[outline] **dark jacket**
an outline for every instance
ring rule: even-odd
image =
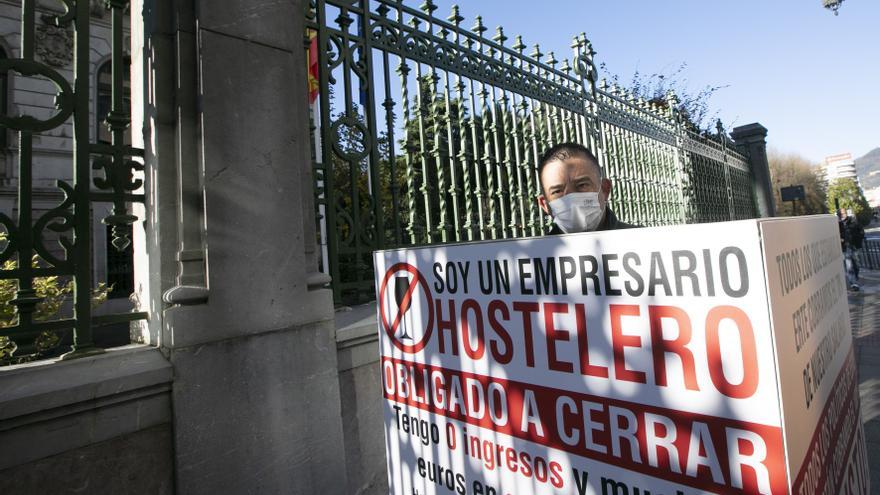
[[[855,249],[861,249],[863,245],[863,241],[865,236],[864,231],[857,219],[852,217],[848,217],[843,220],[839,221],[839,227],[841,242],[841,247],[844,252],[847,246],[849,246]]]
[[[603,220],[596,230],[597,231],[601,231],[633,228],[637,228],[640,226],[629,224],[619,220],[610,208],[611,207],[606,206],[605,214]],[[553,222],[545,235],[554,235],[565,234],[560,227]]]

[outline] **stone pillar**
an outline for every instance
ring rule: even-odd
[[[178,244],[178,228],[179,196],[176,192],[178,188],[178,162],[175,151],[177,129],[181,123],[176,114],[175,75],[178,69],[178,60],[175,54],[177,33],[175,18],[179,17],[172,3],[153,0],[133,0],[131,8],[131,24],[132,50],[131,54],[132,142],[134,146],[144,149],[145,159],[144,189],[149,207],[149,215],[145,204],[133,203],[133,212],[140,220],[133,225],[135,295],[140,310],[149,312],[149,320],[134,323],[133,341],[162,346],[164,342],[162,314],[167,305],[162,302],[162,293],[174,285],[177,266],[174,258]]]
[[[775,207],[766,150],[766,143],[767,129],[757,122],[734,128],[731,135],[737,147],[749,157],[752,174],[752,185],[755,196],[760,217],[775,217]]]
[[[181,493],[344,493],[346,485],[332,296],[316,267],[303,22],[304,0],[256,3],[242,0],[132,1],[133,31],[143,29],[144,62],[133,69],[148,87],[133,104],[145,106],[146,165],[148,221],[144,232],[150,270],[142,275],[156,280],[139,295],[151,308],[151,331],[174,366],[173,405],[176,492]]]

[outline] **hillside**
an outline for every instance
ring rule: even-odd
[[[862,186],[864,190],[880,187],[880,147],[872,150],[863,156],[854,160],[859,178]]]

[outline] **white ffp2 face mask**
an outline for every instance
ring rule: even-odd
[[[572,233],[594,231],[599,225],[603,218],[604,206],[600,201],[598,192],[574,192],[549,202],[549,207],[555,222],[564,233]]]

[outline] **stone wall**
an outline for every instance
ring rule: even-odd
[[[347,493],[361,495],[373,495],[388,493],[385,437],[384,436],[383,402],[379,365],[379,349],[374,302],[338,312],[336,318],[336,337],[338,354],[341,407],[348,485]]]
[[[0,374],[0,494],[65,493],[97,493],[160,494],[173,493],[171,414],[171,366],[157,349],[143,346],[131,346],[112,350],[102,355],[64,362],[41,362],[4,369]]]

